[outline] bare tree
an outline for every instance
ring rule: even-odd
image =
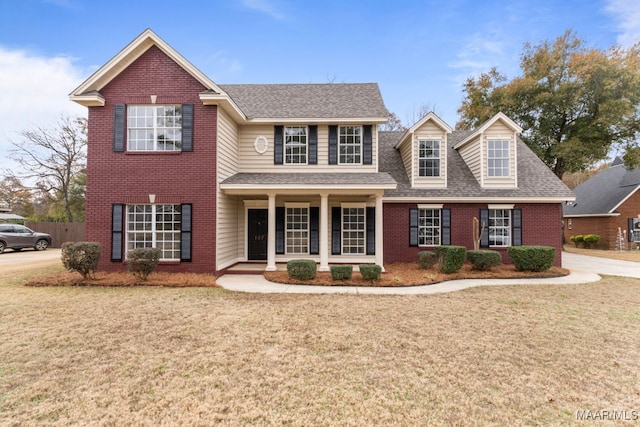
[[[12,212],[19,215],[26,216],[33,215],[33,206],[31,200],[32,195],[30,190],[22,184],[22,183],[17,177],[8,175],[4,177],[0,183],[0,206],[3,206],[7,208]]]
[[[411,127],[420,120],[430,112],[437,114],[436,109],[436,104],[423,103],[416,109],[415,104],[412,111],[407,118],[407,122]]]
[[[73,211],[71,207],[71,188],[75,178],[85,167],[86,158],[87,130],[87,123],[86,118],[76,117],[61,117],[55,130],[39,127],[34,130],[26,130],[19,133],[23,139],[21,143],[12,142],[15,148],[11,150],[10,155],[21,167],[20,177],[30,180],[36,180],[36,186],[62,201],[68,222],[73,222],[74,218]]]
[[[401,120],[397,117],[395,113],[389,111],[387,123],[381,125],[380,130],[385,131],[405,131],[407,128],[402,124]]]

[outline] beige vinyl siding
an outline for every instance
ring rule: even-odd
[[[488,177],[488,164],[483,165],[484,183],[484,187],[489,188],[512,188],[517,186],[516,153],[515,135],[512,129],[508,127],[501,121],[497,121],[484,131],[483,146],[483,151],[486,164],[488,145],[487,141],[492,140],[508,140],[510,152],[509,167],[509,177]]]
[[[217,195],[216,223],[217,229],[216,238],[217,270],[228,266],[238,261],[237,242],[239,231],[237,221],[238,213],[236,197],[225,195],[219,188],[219,183],[238,172],[238,149],[237,145],[238,127],[222,109],[218,109],[217,138],[217,180],[218,184]]]
[[[326,172],[377,172],[377,132],[372,132],[372,165],[328,165],[328,125],[318,125],[318,165],[274,165],[274,125],[244,125],[239,128],[239,172],[252,173],[297,172],[321,173]],[[268,150],[262,154],[257,153],[254,147],[254,142],[258,136],[265,136],[268,142]],[[307,122],[297,124],[290,124],[290,126],[309,126]]]
[[[414,187],[423,188],[446,188],[446,176],[447,172],[446,167],[447,162],[446,155],[446,132],[432,121],[430,119],[415,131],[413,136],[414,168],[413,172],[414,180]],[[440,177],[421,177],[419,174],[419,140],[436,140],[440,141]]]
[[[467,144],[459,149],[459,153],[471,171],[478,182],[482,184],[482,171],[483,169],[481,155],[481,149],[480,138],[476,138],[476,139]]]
[[[412,151],[412,147],[410,143],[406,143],[401,145],[399,149],[403,164],[407,175],[412,182],[412,158],[413,154]]]

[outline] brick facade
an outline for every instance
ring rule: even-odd
[[[217,106],[203,106],[198,94],[205,89],[201,84],[154,45],[100,91],[106,102],[103,107],[90,107],[88,115],[88,135],[86,240],[100,242],[103,252],[99,267],[101,270],[114,271],[127,269],[123,262],[110,262],[111,242],[111,208],[113,203],[132,204],[149,204],[149,194],[156,194],[156,203],[177,204],[192,203],[192,261],[187,263],[171,263],[161,264],[158,270],[176,272],[215,272],[216,210],[216,144]],[[193,152],[154,152],[142,153],[112,152],[114,104],[151,104],[151,95],[157,95],[156,104],[177,104],[190,103],[194,105],[193,140]]]
[[[555,266],[561,266],[562,238],[562,210],[560,204],[515,204],[514,208],[522,210],[522,241],[524,245],[538,245],[553,246],[556,250]],[[418,204],[404,203],[400,204],[386,203],[384,207],[384,253],[385,263],[402,262],[417,262],[417,252],[424,250],[433,250],[433,248],[413,247],[409,246],[409,210]],[[480,209],[487,209],[487,204],[444,204],[443,208],[451,208],[451,244],[473,249],[473,217],[479,217]],[[506,249],[496,248],[501,254],[505,263],[509,262]]]
[[[564,237],[566,244],[572,244],[570,237],[575,235],[598,234],[601,238],[597,245],[597,248],[606,249],[616,249],[616,242],[619,228],[623,233],[628,227],[628,218],[637,218],[640,213],[640,191],[636,191],[623,203],[616,210],[619,216],[578,217],[568,218],[564,218]],[[636,243],[631,243],[625,238],[626,248],[634,249],[639,245]]]

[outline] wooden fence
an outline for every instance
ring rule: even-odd
[[[85,224],[78,222],[71,223],[57,222],[25,222],[25,225],[35,231],[51,234],[53,240],[52,247],[60,248],[63,242],[77,242],[85,240]]]

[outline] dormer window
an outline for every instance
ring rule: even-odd
[[[285,164],[300,164],[302,165],[307,164],[307,127],[285,127],[284,130],[285,158]]]
[[[440,140],[419,140],[419,177],[440,177]]]
[[[509,140],[488,140],[488,157],[487,172],[489,177],[509,177],[510,173],[510,153]]]

